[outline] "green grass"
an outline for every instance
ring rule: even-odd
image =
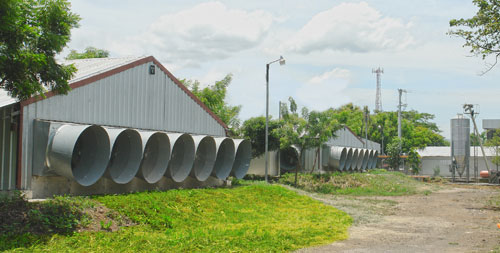
[[[69,235],[53,235],[48,240],[27,244],[29,247],[14,249],[18,251],[38,251],[65,252],[69,251],[88,252],[193,252],[233,252],[256,251],[265,252],[288,251],[315,245],[320,245],[347,238],[347,229],[352,222],[351,218],[343,212],[280,186],[255,184],[246,186],[231,188],[184,190],[171,190],[164,192],[152,192],[110,196],[97,196],[96,200],[130,218],[139,225],[120,229],[118,232],[86,232]]]
[[[342,173],[338,172],[323,174],[299,174],[296,187],[307,191],[328,194],[350,195],[359,196],[395,196],[415,194],[419,192],[418,186],[424,184],[416,181],[400,172],[390,172],[383,170],[374,170],[367,173]],[[279,183],[295,186],[295,174],[289,173],[281,176]]]

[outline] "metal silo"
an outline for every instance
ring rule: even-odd
[[[468,178],[469,167],[470,147],[470,140],[469,142],[470,134],[470,121],[468,118],[464,118],[460,115],[457,117],[459,118],[451,119],[451,159],[454,166],[460,177],[461,177],[465,170]]]

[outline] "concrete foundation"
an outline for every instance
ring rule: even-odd
[[[164,177],[156,183],[152,184],[136,177],[130,182],[126,184],[118,184],[107,178],[103,177],[94,184],[90,186],[83,186],[74,181],[61,176],[33,176],[32,181],[32,187],[31,191],[26,193],[26,197],[36,199],[53,197],[55,195],[89,195],[112,194],[121,194],[146,191],[175,189],[182,188],[199,188],[221,186],[225,183],[223,181],[210,176],[206,181],[200,182],[193,178],[189,177],[184,181],[180,183],[177,183],[170,179]]]

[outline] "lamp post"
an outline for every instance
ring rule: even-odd
[[[270,64],[274,63],[279,61],[280,65],[284,65],[285,64],[285,60],[282,55],[280,58],[276,60],[270,62],[266,64],[266,114],[265,135],[265,181],[267,184],[268,180],[268,161],[269,157],[268,150],[268,136],[269,106],[269,68]]]
[[[383,126],[379,125],[378,126],[379,130],[381,130],[382,143],[381,150],[382,155],[384,155],[384,137],[383,130]]]

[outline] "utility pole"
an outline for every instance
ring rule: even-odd
[[[478,165],[477,154],[478,156],[477,151],[477,145],[474,145],[474,176],[477,184],[478,182],[479,184],[479,178]],[[475,132],[474,130],[474,134],[475,136]]]
[[[398,89],[399,96],[398,111],[398,129],[399,147],[399,153],[401,156],[402,146],[402,142],[401,138],[402,138],[401,119],[401,113],[403,105],[405,108],[406,106],[406,104],[402,104],[402,93],[405,92],[406,92],[406,90],[400,89]],[[406,170],[404,166],[404,158],[403,161],[403,168],[405,171],[406,173]]]
[[[483,155],[484,161],[487,169],[491,176],[491,170],[490,170],[486,156],[483,145],[482,140],[479,133],[476,122],[475,121],[475,116],[480,113],[474,110],[474,105],[472,104],[465,104],[463,105],[464,113],[469,115],[471,117],[473,124],[474,128],[474,132],[476,135],[476,137],[480,145],[481,150]],[[490,176],[490,183],[492,178]]]
[[[401,121],[401,115],[402,107],[406,107],[406,104],[402,104],[402,93],[404,92],[406,93],[407,91],[403,89],[398,89],[399,96],[398,113],[398,138],[400,139],[402,138]]]
[[[367,140],[368,140],[367,136],[368,128],[369,112],[368,106],[364,106],[364,112],[365,134],[365,148],[368,148]]]
[[[377,69],[372,69],[372,73],[376,73],[377,86],[376,87],[376,93],[375,110],[377,112],[381,112],[382,110],[381,91],[381,74],[385,73],[384,72],[383,68],[378,67]]]
[[[281,152],[279,147],[278,149],[278,176],[280,179],[281,175]],[[282,103],[283,102],[279,101],[279,115],[278,119],[281,120],[282,120]]]

